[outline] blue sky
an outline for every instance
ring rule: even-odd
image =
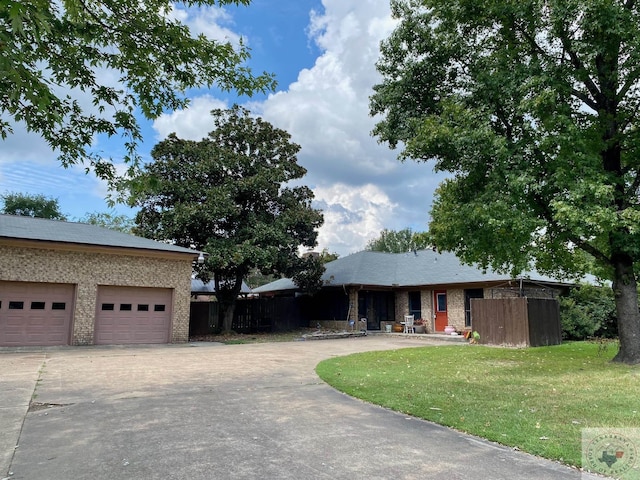
[[[222,9],[175,10],[192,29],[212,37],[235,39],[242,37],[251,49],[252,58],[249,64],[256,72],[269,71],[276,75],[278,87],[275,93],[240,99],[214,90],[189,92],[192,104],[184,111],[168,112],[157,120],[143,124],[144,141],[139,151],[147,161],[152,147],[173,131],[183,138],[199,140],[209,131],[208,114],[211,109],[240,103],[278,127],[287,130],[302,148],[297,159],[309,171],[304,181],[315,191],[316,205],[324,211],[325,223],[319,233],[319,249],[326,248],[343,256],[361,249],[384,228],[425,230],[434,189],[443,177],[433,173],[431,164],[396,161],[396,154],[369,135],[376,121],[368,116],[368,99],[372,86],[381,81],[374,68],[380,40],[388,36],[394,25],[389,12],[389,0],[254,0],[249,7],[226,7]],[[50,196],[58,199],[63,212],[73,221],[89,213],[110,211],[104,199],[108,192],[104,183],[85,173],[82,165],[64,170],[42,140],[16,125],[15,134],[4,141],[0,154],[0,192],[20,192]],[[122,142],[119,138],[99,139],[94,147],[117,164],[122,153]],[[116,212],[132,216],[136,213],[124,206],[116,206]]]

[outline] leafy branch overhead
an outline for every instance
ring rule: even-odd
[[[3,72],[3,80],[0,84],[0,108],[3,115],[0,121],[0,135],[4,138],[12,134],[16,121],[24,124],[28,130],[40,134],[59,155],[61,163],[65,166],[89,159],[98,176],[109,179],[114,173],[112,164],[89,149],[97,134],[123,136],[127,162],[134,167],[137,163],[136,147],[143,137],[136,116],[140,112],[146,119],[155,119],[163,112],[185,107],[188,103],[187,90],[194,87],[215,86],[223,90],[235,90],[242,95],[271,91],[276,85],[271,74],[254,75],[245,63],[249,57],[249,51],[242,43],[235,48],[230,42],[213,40],[201,35],[196,36],[171,13],[181,6],[217,7],[234,4],[248,5],[250,0],[206,0],[178,2],[163,0],[68,0],[61,2],[46,0],[3,1],[0,6],[0,42],[2,49],[0,68]]]

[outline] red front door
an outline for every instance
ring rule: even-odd
[[[435,290],[434,293],[435,327],[435,332],[444,332],[445,328],[448,324],[447,305],[447,295],[446,290]]]

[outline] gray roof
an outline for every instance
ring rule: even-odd
[[[509,274],[498,274],[489,269],[485,272],[475,266],[465,265],[451,252],[438,253],[428,249],[414,252],[398,254],[368,251],[363,251],[340,258],[325,265],[326,269],[322,279],[327,286],[360,285],[387,287],[407,287],[433,285],[463,284],[514,280]],[[298,289],[291,279],[280,279],[252,290],[253,294]],[[533,272],[524,272],[519,278],[536,282],[571,285],[571,283]]]
[[[208,295],[215,294],[215,282],[212,280],[205,284],[202,280],[198,279],[191,279],[191,294],[197,294]],[[243,280],[240,294],[248,294],[253,293],[251,289]]]
[[[0,214],[0,239],[16,239],[65,243],[79,245],[84,245],[138,249],[166,252],[171,252],[198,255],[198,251],[193,250],[148,239],[93,225],[78,223],[21,216],[8,215]]]

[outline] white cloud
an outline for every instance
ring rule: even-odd
[[[309,170],[305,181],[312,186],[325,215],[325,224],[319,233],[320,247],[345,254],[360,250],[384,228],[398,229],[409,227],[419,230],[426,230],[427,214],[437,180],[428,166],[411,162],[401,163],[396,159],[397,153],[378,143],[370,134],[376,122],[369,115],[369,97],[375,84],[382,81],[374,66],[379,56],[379,42],[390,34],[395,25],[387,0],[324,0],[325,13],[312,12],[308,31],[311,39],[322,50],[313,67],[301,71],[296,81],[285,90],[272,95],[259,108],[265,119],[290,132],[294,141],[303,146],[298,159]]]
[[[159,141],[165,138],[171,133],[175,133],[179,138],[191,140],[202,140],[212,129],[212,118],[210,112],[214,109],[223,109],[228,108],[227,103],[208,95],[205,95],[192,100],[188,108],[181,110],[177,110],[169,114],[163,114],[154,122],[153,127],[157,132]]]
[[[180,8],[173,8],[167,17],[175,19],[188,26],[194,36],[202,34],[211,40],[215,40],[221,42],[229,42],[233,45],[238,46],[241,36],[223,25],[233,25],[232,17],[222,8],[213,6],[201,6],[203,7],[186,9]]]
[[[316,206],[324,209],[325,223],[319,234],[319,246],[344,255],[361,249],[384,228],[425,230],[433,192],[443,175],[435,175],[429,166],[412,162],[401,163],[396,159],[397,153],[378,143],[370,134],[376,122],[369,115],[369,99],[373,86],[382,80],[374,67],[379,55],[379,42],[390,35],[396,23],[391,17],[388,0],[323,0],[324,12],[310,12],[310,22],[307,29],[309,38],[322,52],[312,67],[300,71],[295,81],[262,101],[251,101],[247,107],[276,126],[291,133],[293,141],[302,146],[298,161],[309,171],[303,181],[312,187],[316,196]],[[204,96],[193,100],[189,109],[164,116],[153,124],[160,137],[174,131],[182,138],[201,139],[209,132],[211,123],[206,121],[212,108],[226,108],[223,103],[210,96]]]
[[[314,206],[323,210],[324,224],[319,233],[318,242],[319,251],[326,248],[343,256],[353,252],[354,245],[365,245],[367,241],[377,236],[394,214],[395,207],[397,207],[381,189],[373,185],[366,185],[355,188],[344,184],[335,184],[329,187],[319,187],[314,190],[315,198]]]

